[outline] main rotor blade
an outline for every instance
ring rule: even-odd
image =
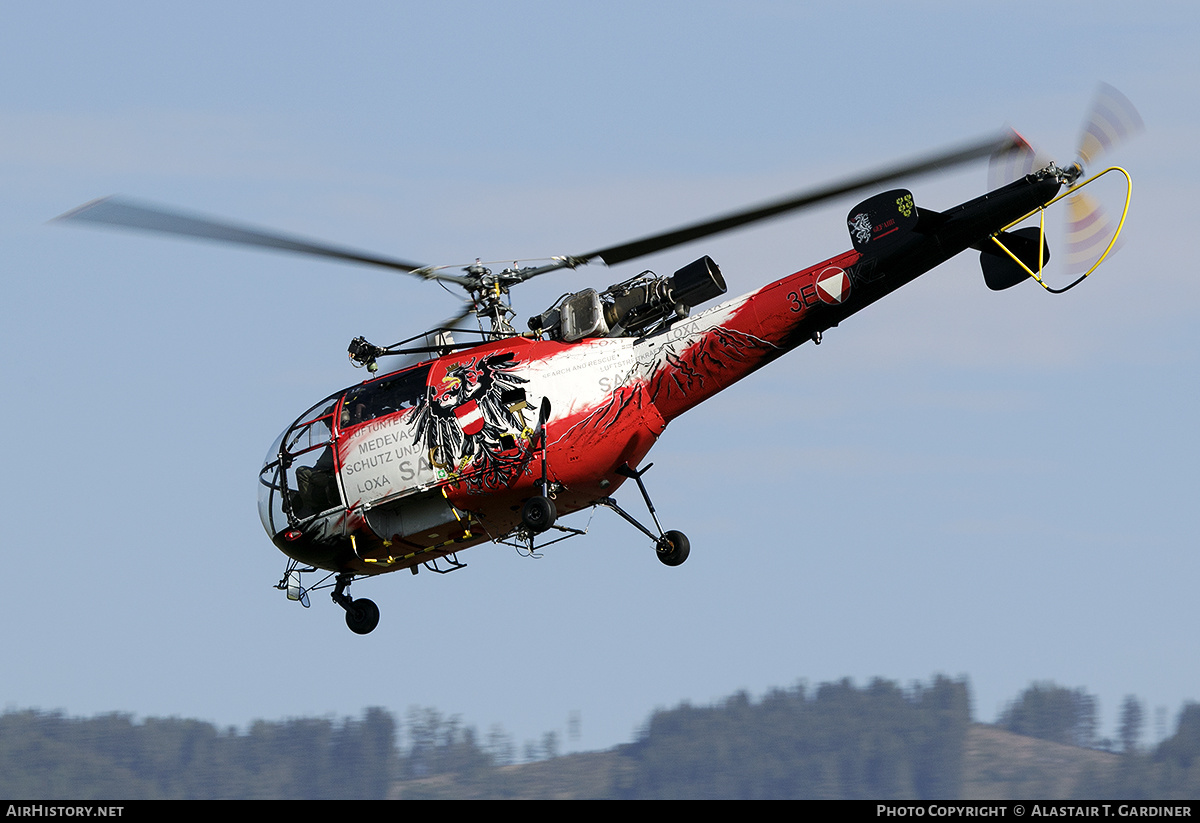
[[[474,302],[468,300],[463,305],[458,313],[451,317],[444,320],[433,328],[437,329],[445,329],[452,330],[462,321],[476,311],[476,306]]]
[[[353,250],[199,216],[185,214],[158,206],[138,203],[114,197],[108,197],[93,201],[55,218],[59,221],[91,222],[132,229],[319,256],[357,263],[379,266],[410,273],[423,268],[420,264],[377,256]],[[456,282],[465,279],[431,272],[428,277]]]
[[[1020,144],[1020,139],[1014,131],[1001,136],[870,173],[721,216],[630,242],[594,251],[575,259],[590,260],[598,257],[610,266],[678,245],[755,222],[765,220],[861,189],[879,185],[901,177],[944,169],[1012,149]]]

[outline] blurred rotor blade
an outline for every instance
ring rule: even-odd
[[[1116,144],[1141,131],[1144,127],[1142,119],[1133,104],[1120,92],[1112,86],[1101,83],[1081,137],[1078,153],[1085,167]]]
[[[887,168],[770,202],[630,242],[594,251],[571,260],[585,262],[599,257],[610,266],[751,223],[772,218],[865,188],[876,186],[902,177],[945,169],[1019,146],[1023,142],[1016,133],[1011,131],[1000,136],[903,164]]]
[[[1082,274],[1098,261],[1112,239],[1114,229],[1108,216],[1096,200],[1080,192],[1067,197],[1067,252],[1065,266],[1069,274]]]
[[[459,312],[453,316],[444,320],[432,328],[441,329],[453,330],[458,324],[477,310],[475,303],[471,301],[466,301]]]
[[[383,267],[410,273],[423,269],[420,264],[378,256],[269,231],[252,228],[197,215],[188,215],[155,205],[141,204],[115,197],[107,197],[90,202],[58,217],[55,221],[96,223],[143,231],[210,240],[226,243],[279,250]],[[437,273],[420,273],[432,279],[465,282],[465,278]]]
[[[1053,160],[1048,156],[1040,153],[1027,141],[1015,132],[1018,139],[1016,144],[1011,150],[995,152],[989,159],[988,172],[988,190],[994,190],[1017,180],[1049,164]]]
[[[440,347],[453,341],[452,332],[460,322],[477,310],[475,303],[471,301],[466,301],[459,312],[453,316],[445,319],[433,327],[425,336],[425,351],[417,351],[404,355],[389,363],[389,370],[395,372],[435,356]]]

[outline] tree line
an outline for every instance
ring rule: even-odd
[[[185,718],[149,718],[139,722],[126,713],[73,719],[57,712],[8,711],[0,715],[0,796],[85,799],[336,799],[404,797],[529,797],[528,769],[516,767],[516,744],[500,725],[481,736],[475,728],[431,708],[411,708],[403,722],[383,708],[369,708],[358,718],[305,718],[255,722],[243,731]],[[632,742],[611,752],[611,779],[589,792],[607,798],[850,798],[945,799],[961,796],[971,699],[966,681],[938,677],[906,687],[878,678],[860,688],[848,681],[773,690],[757,700],[742,691],[708,707],[685,704],[654,712]],[[1175,733],[1149,749],[1140,746],[1145,711],[1133,696],[1123,703],[1117,742],[1097,739],[1097,700],[1083,690],[1035,682],[1004,709],[996,725],[1016,733],[1069,745],[1121,751],[1115,768],[1092,769],[1075,788],[1081,798],[1163,798],[1200,796],[1200,703],[1184,706]],[[525,761],[556,758],[559,746],[555,732],[525,746]]]

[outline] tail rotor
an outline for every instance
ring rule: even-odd
[[[1124,95],[1112,86],[1102,83],[1085,124],[1079,143],[1075,165],[1082,175],[1084,169],[1098,161],[1101,156],[1143,130],[1144,124],[1135,107]],[[1079,275],[1094,265],[1106,251],[1116,229],[1112,220],[1097,200],[1082,191],[1078,191],[1067,198],[1066,257],[1066,269],[1069,275]]]
[[[1081,133],[1074,162],[1060,171],[1070,187],[1066,195],[1066,215],[1062,269],[1075,280],[1064,288],[1054,289],[1041,280],[1040,272],[1033,276],[1052,292],[1064,291],[1074,286],[1096,268],[1101,260],[1114,250],[1124,218],[1114,221],[1095,198],[1082,191],[1083,186],[1104,174],[1085,179],[1085,170],[1096,163],[1103,155],[1143,130],[1143,122],[1135,107],[1122,93],[1110,85],[1101,83]],[[989,187],[994,189],[1051,165],[1054,160],[1022,139],[1012,151],[992,156],[989,166]],[[1020,276],[1004,280],[1004,288],[1021,280]],[[1128,191],[1124,206],[1128,208]]]

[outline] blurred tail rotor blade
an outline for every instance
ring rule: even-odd
[[[1067,224],[1066,229],[1067,251],[1065,265],[1068,274],[1082,274],[1098,261],[1112,239],[1114,230],[1111,220],[1096,200],[1081,192],[1067,198]]]
[[[1085,167],[1115,145],[1144,129],[1143,121],[1133,104],[1118,90],[1107,84],[1101,84],[1081,138],[1078,153]]]
[[[1112,86],[1102,83],[1086,121],[1078,150],[1080,162],[1086,167],[1112,148],[1143,130],[1144,126],[1141,116],[1128,98]],[[1069,274],[1081,274],[1089,270],[1104,254],[1117,228],[1097,200],[1080,191],[1067,198],[1067,221],[1066,230],[1067,250],[1065,266]]]

